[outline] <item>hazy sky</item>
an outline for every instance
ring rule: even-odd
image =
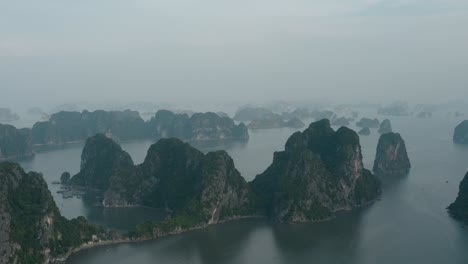
[[[19,102],[33,105],[37,102],[88,101],[173,101],[208,100],[224,101],[241,100],[248,101],[278,99],[303,100],[327,97],[339,100],[381,100],[406,99],[414,101],[458,100],[468,98],[468,0],[161,0],[0,0],[0,105],[12,107]]]

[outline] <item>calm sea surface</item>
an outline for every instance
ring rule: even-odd
[[[246,220],[228,223],[148,242],[107,246],[83,251],[69,259],[69,263],[205,263],[209,264],[226,263],[238,264],[303,263],[426,263],[468,263],[468,228],[448,216],[445,209],[456,197],[459,183],[468,169],[468,148],[452,144],[453,129],[461,120],[440,117],[424,120],[406,117],[391,118],[394,131],[401,133],[406,143],[412,165],[410,176],[397,179],[383,179],[383,193],[381,199],[369,207],[351,212],[340,213],[336,219],[327,222],[303,224],[276,224],[263,220]],[[83,215],[92,222],[120,230],[126,230],[146,219],[162,219],[161,211],[141,208],[123,209],[104,209],[83,198],[65,198],[59,193],[61,186],[51,183],[58,180],[63,170],[75,174],[79,169],[82,145],[57,150],[39,153],[34,159],[20,163],[25,169],[42,172],[63,215],[69,218]],[[230,145],[226,150],[230,153],[243,176],[249,181],[271,164],[273,151],[283,150],[285,141],[296,130],[288,129],[250,131],[251,138],[247,144]],[[374,129],[371,136],[360,136],[365,166],[371,169],[378,139],[377,133]],[[152,141],[141,141],[121,144],[131,155],[135,163],[142,162]]]

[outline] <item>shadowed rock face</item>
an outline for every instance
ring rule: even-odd
[[[11,125],[6,125],[0,124],[0,161],[8,159],[28,157],[33,155],[32,147],[29,136],[29,131],[26,129],[18,129]]]
[[[460,182],[458,195],[455,201],[448,208],[449,213],[455,218],[466,221],[468,221],[468,173],[466,173],[466,174],[461,182]]]
[[[380,175],[407,175],[411,167],[410,161],[408,157],[404,140],[401,138],[400,134],[396,133],[387,133],[381,135],[378,143],[374,165],[373,170],[375,174]]]
[[[383,134],[392,132],[392,128],[391,123],[389,119],[385,119],[385,121],[384,119],[380,125],[378,132],[379,134]]]
[[[248,185],[234,166],[233,161],[225,151],[212,152],[205,154],[178,139],[162,139],[151,146],[143,163],[139,165],[134,166],[129,157],[116,143],[101,134],[87,140],[82,156],[82,167],[80,173],[72,178],[72,183],[89,188],[104,190],[103,206],[110,207],[146,206],[157,208],[163,208],[176,215],[189,210],[199,222],[195,224],[213,224],[221,220],[253,214],[253,200]],[[83,174],[87,180],[83,182]]]
[[[127,152],[123,151],[121,147],[111,139],[102,134],[97,134],[94,136],[87,139],[81,157],[81,161],[80,172],[71,178],[71,185],[80,186],[85,188],[106,190],[109,186],[109,181],[111,176],[119,171],[123,171],[131,169],[133,166],[133,162],[130,156]]]
[[[457,144],[468,144],[468,120],[464,120],[463,122],[458,125],[455,129],[453,138],[453,142]]]
[[[304,132],[297,132],[288,139],[284,151],[275,153],[272,165],[263,173],[257,176],[251,183],[252,188],[260,200],[260,204],[266,208],[268,214],[273,220],[281,222],[302,222],[327,219],[332,216],[337,210],[349,209],[367,204],[375,198],[380,191],[378,182],[371,172],[363,168],[361,149],[358,135],[350,129],[343,127],[335,132],[330,126],[330,122],[325,119],[311,124]]]
[[[105,239],[109,238],[106,230],[89,225],[84,217],[80,217],[76,219],[68,220],[61,216],[41,174],[33,172],[26,173],[18,164],[7,162],[1,162],[0,168],[0,263],[15,263],[32,264],[53,262],[54,259],[87,242],[96,239]]]

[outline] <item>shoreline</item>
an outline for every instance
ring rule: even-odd
[[[83,244],[76,248],[70,250],[65,254],[61,256],[54,258],[48,258],[45,263],[56,264],[62,264],[66,263],[69,258],[74,255],[84,250],[106,246],[112,245],[123,244],[127,244],[143,242],[148,241],[155,240],[166,237],[176,235],[196,230],[204,229],[215,225],[238,221],[246,219],[255,219],[266,218],[265,216],[257,215],[251,216],[242,216],[223,220],[213,224],[208,224],[200,225],[185,229],[177,228],[173,230],[166,233],[159,233],[155,236],[150,237],[130,238],[130,237],[111,240],[104,240],[93,242],[93,241]]]

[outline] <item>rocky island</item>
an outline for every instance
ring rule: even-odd
[[[459,219],[464,221],[468,221],[468,173],[466,173],[462,181],[460,182],[458,195],[455,201],[447,208],[449,212],[454,218]]]
[[[194,226],[212,224],[234,218],[250,216],[254,214],[254,201],[253,196],[248,185],[234,166],[233,161],[225,151],[212,152],[205,154],[178,139],[173,138],[160,140],[151,146],[143,163],[138,165],[134,165],[129,155],[116,143],[101,133],[87,140],[83,152],[80,172],[71,178],[71,184],[90,189],[98,189],[104,192],[102,203],[104,207],[123,207],[144,206],[164,209],[173,217],[183,217]],[[193,227],[184,224],[184,228]]]
[[[104,133],[118,140],[130,140],[147,138],[148,134],[144,120],[140,116],[138,112],[129,110],[123,111],[107,111],[99,110],[92,112],[85,111],[81,112],[71,112],[63,111],[53,114],[48,121],[38,122],[32,127],[31,131],[32,143],[36,145],[59,145],[74,142],[83,141],[87,138],[97,133]]]
[[[383,134],[392,132],[392,128],[391,123],[389,119],[385,119],[385,121],[384,119],[380,125],[378,132],[379,134]]]
[[[402,138],[399,133],[387,133],[380,136],[376,152],[376,156],[374,161],[373,172],[377,175],[384,175],[403,176],[408,174],[410,170],[411,166],[408,156],[404,140]]]
[[[83,246],[99,243],[105,240],[117,240],[119,236],[99,227],[91,225],[82,217],[70,220],[62,217],[41,174],[33,172],[26,173],[18,164],[9,162],[0,162],[0,263],[19,263],[23,264],[58,263],[64,260],[69,254]]]
[[[18,129],[12,125],[8,125],[0,124],[0,161],[3,160],[16,159],[21,158],[30,157],[34,155],[29,135],[29,129]]]
[[[275,221],[282,222],[302,222],[323,220],[332,217],[335,212],[341,210],[347,210],[369,204],[380,194],[380,186],[378,181],[371,172],[363,167],[361,149],[358,136],[353,130],[343,127],[335,131],[331,128],[329,120],[325,119],[320,121],[313,123],[304,131],[295,133],[287,140],[284,151],[274,153],[273,162],[267,170],[258,176],[250,183],[252,189],[259,198],[259,203],[269,217]]]
[[[453,142],[457,144],[468,144],[468,120],[465,120],[462,122],[455,128],[453,138]]]

